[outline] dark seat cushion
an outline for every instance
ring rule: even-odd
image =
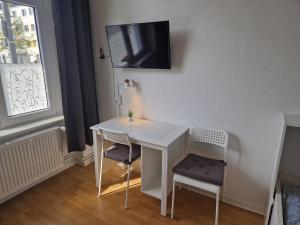
[[[120,144],[114,144],[108,149],[104,153],[104,157],[126,164],[130,164],[129,161],[129,146]],[[140,145],[133,144],[132,147],[132,154],[131,163],[133,162],[141,156],[141,149]]]
[[[190,154],[185,158],[173,168],[173,172],[177,174],[181,175],[198,180],[213,184],[220,186],[224,185],[223,184],[224,176],[224,169],[225,165],[224,161],[207,158],[200,156],[192,154]]]

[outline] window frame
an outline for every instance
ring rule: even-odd
[[[49,105],[48,109],[28,113],[9,117],[6,106],[3,87],[0,80],[0,129],[2,129],[32,122],[39,120],[58,116],[63,114],[62,110],[61,95],[59,72],[56,43],[54,24],[52,10],[51,0],[39,1],[41,0],[9,0],[8,2],[25,5],[26,6],[33,7],[33,12],[35,16],[36,28],[37,35],[40,51],[41,62],[43,67],[47,90],[48,104]]]

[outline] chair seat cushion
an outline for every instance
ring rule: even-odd
[[[108,149],[104,152],[104,157],[126,164],[130,164],[136,160],[136,159],[140,158],[141,154],[141,149],[140,145],[133,144],[132,147],[132,154],[131,163],[129,163],[129,146],[121,144],[114,144]]]
[[[200,156],[192,154],[190,154],[180,162],[173,168],[173,172],[180,175],[184,176],[201,181],[202,181],[220,186],[224,185],[223,184],[225,163],[223,162],[224,161],[207,158]]]

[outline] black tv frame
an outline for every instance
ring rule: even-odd
[[[161,21],[146,22],[136,23],[118,24],[109,25],[105,25],[105,31],[108,43],[109,50],[110,52],[110,56],[112,67],[113,68],[120,68],[127,69],[125,68],[142,69],[171,69],[171,62],[170,37],[170,25],[169,20],[165,20]],[[155,23],[159,23],[161,22],[168,22],[168,58],[169,63],[167,67],[143,67],[125,66],[114,66],[111,55],[111,51],[109,41],[107,29],[107,27],[118,26],[138,25],[143,24]]]

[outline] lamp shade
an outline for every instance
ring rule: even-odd
[[[126,88],[134,88],[135,87],[135,83],[134,80],[125,79],[124,82],[125,89]]]

